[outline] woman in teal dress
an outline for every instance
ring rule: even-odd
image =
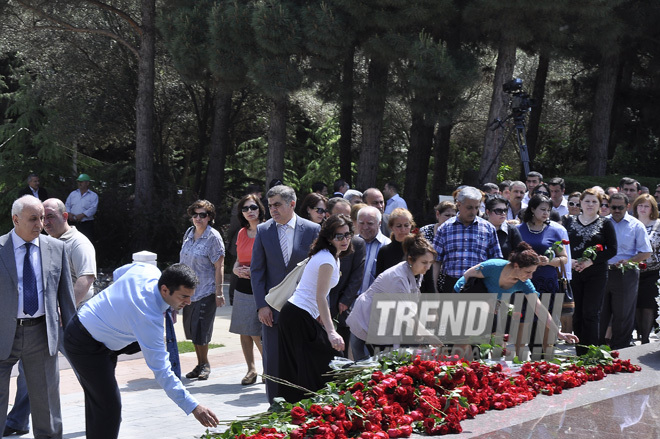
[[[529,244],[523,241],[512,251],[508,261],[501,259],[490,259],[467,270],[454,287],[456,292],[460,292],[461,287],[465,284],[466,280],[472,277],[483,279],[484,284],[489,293],[498,294],[498,299],[504,294],[523,292],[528,300],[528,307],[532,305],[536,316],[546,316],[546,329],[556,331],[559,339],[563,340],[569,343],[576,343],[580,341],[577,336],[559,331],[547,309],[541,302],[537,291],[531,281],[533,275],[539,265],[539,257]]]

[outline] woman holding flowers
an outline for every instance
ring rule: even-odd
[[[581,213],[577,215],[568,215],[564,220],[564,225],[568,232],[572,257],[572,276],[571,285],[575,301],[575,310],[573,316],[573,326],[575,334],[580,337],[584,345],[598,344],[600,315],[606,288],[608,273],[607,261],[617,254],[617,242],[615,230],[611,220],[599,215],[602,198],[601,194],[591,189],[587,189],[580,195],[580,203]],[[578,346],[576,350],[577,354],[581,355],[587,352],[586,348]]]
[[[643,263],[639,263],[640,271],[636,312],[636,327],[643,344],[649,343],[649,337],[658,308],[656,300],[658,293],[657,282],[659,277],[660,261],[660,223],[658,207],[656,200],[648,194],[643,194],[636,198],[633,204],[633,215],[643,223],[646,227],[653,250],[651,256]]]
[[[279,366],[279,378],[305,389],[315,391],[320,390],[328,379],[323,374],[330,370],[329,364],[335,355],[344,351],[344,341],[334,328],[327,299],[330,289],[337,285],[340,276],[339,265],[339,258],[352,252],[353,223],[346,215],[338,214],[330,217],[324,221],[318,236],[311,246],[308,261],[296,290],[281,310],[279,324],[279,343],[280,347]],[[280,384],[278,396],[284,397],[288,402],[294,403],[303,399],[306,391],[296,387]]]

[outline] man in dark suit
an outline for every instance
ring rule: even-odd
[[[44,188],[40,188],[40,180],[38,174],[33,173],[28,176],[27,181],[27,187],[20,190],[18,196],[20,197],[24,195],[32,195],[37,198],[42,202],[48,199],[48,193]]]
[[[349,310],[356,298],[361,286],[363,280],[366,249],[364,240],[358,236],[354,236],[352,239],[353,252],[340,258],[340,271],[341,275],[338,284],[329,291],[329,301],[331,316],[338,321],[337,332],[343,337],[345,346],[344,357],[348,358],[350,334],[350,330],[345,321],[349,314]],[[331,215],[338,214],[343,214],[350,218],[351,205],[346,199],[340,198],[332,198],[326,203],[326,207]]]
[[[62,438],[62,427],[59,392],[58,345],[60,329],[76,314],[68,260],[63,242],[41,234],[44,217],[44,209],[41,202],[32,195],[25,195],[12,204],[12,217],[14,228],[11,232],[0,237],[0,298],[3,304],[0,308],[0,427],[5,427],[11,371],[17,361],[22,360],[31,404],[35,438]]]
[[[278,366],[279,359],[278,344],[278,324],[279,313],[266,303],[265,297],[269,289],[280,283],[284,278],[297,264],[308,256],[311,245],[318,235],[321,226],[295,215],[296,195],[292,188],[282,185],[271,187],[267,194],[268,206],[271,219],[257,226],[257,233],[253,247],[250,270],[251,282],[259,319],[262,324],[263,365],[264,373],[271,376],[279,377]],[[278,396],[276,383],[267,379],[266,386],[267,399],[272,403],[274,397]]]

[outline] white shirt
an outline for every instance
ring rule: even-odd
[[[65,202],[66,210],[71,215],[77,215],[83,213],[86,215],[80,222],[84,222],[93,220],[98,206],[98,196],[95,192],[88,190],[83,194],[79,191],[81,190],[77,189],[70,193]]]
[[[292,296],[288,301],[306,311],[315,319],[320,315],[316,298],[319,270],[322,265],[327,264],[331,265],[333,269],[329,287],[326,293],[326,299],[330,290],[337,285],[340,275],[338,259],[334,258],[328,249],[323,249],[311,257],[304,269],[301,279]]]
[[[552,206],[552,210],[557,211],[561,217],[562,216],[566,215],[569,213],[568,208],[568,203],[567,199],[562,197],[562,201],[558,207],[554,207],[554,203]]]
[[[16,234],[15,230],[11,230],[11,235],[12,241],[14,248],[14,252],[18,281],[18,303],[17,318],[21,319],[28,318],[35,318],[45,315],[41,258],[41,253],[39,250],[39,238],[35,238],[31,243],[30,256],[31,263],[36,276],[38,296],[38,309],[34,315],[28,315],[23,312],[24,303],[23,290],[23,269],[26,250],[25,241]]]
[[[170,307],[162,298],[157,284],[161,273],[154,265],[140,263],[132,263],[116,269],[114,283],[83,305],[78,314],[79,320],[96,341],[103,343],[110,350],[117,351],[134,342],[138,341],[148,367],[153,371],[156,380],[169,396],[186,414],[190,414],[198,404],[172,371],[171,365],[164,338],[164,312]]]
[[[61,235],[59,239],[65,242],[65,249],[69,260],[72,280],[74,285],[78,278],[87,275],[92,275],[96,279],[97,275],[97,271],[95,253],[95,249],[90,240],[73,226],[68,231]],[[82,301],[88,300],[93,296],[94,288],[93,283]]]

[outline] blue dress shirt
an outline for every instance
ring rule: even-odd
[[[164,339],[164,313],[169,307],[160,294],[157,284],[161,274],[157,267],[148,264],[134,263],[123,266],[115,271],[115,282],[84,305],[78,313],[78,318],[94,339],[102,343],[111,350],[116,351],[136,341],[140,344],[147,366],[153,371],[156,380],[169,396],[186,414],[190,414],[198,404],[175,375],[172,370]]]

